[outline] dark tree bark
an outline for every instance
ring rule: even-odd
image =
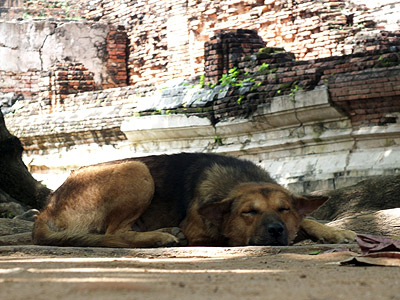
[[[6,127],[3,115],[0,110],[0,202],[16,202],[21,204],[27,208],[42,208],[45,204],[47,197],[51,191],[32,177],[22,160],[23,147],[19,139],[11,134]]]

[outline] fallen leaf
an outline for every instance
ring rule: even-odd
[[[363,254],[374,253],[372,252],[393,251],[400,251],[400,240],[395,239],[387,237],[374,235],[364,234],[358,234],[356,238],[356,240]]]
[[[353,257],[344,261],[343,261],[339,264],[343,265],[347,265],[352,264],[360,266],[364,266],[368,265],[373,266],[385,266],[400,267],[400,252],[380,252],[378,253],[372,253],[370,254]]]

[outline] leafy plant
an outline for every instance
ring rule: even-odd
[[[204,88],[205,84],[205,74],[202,74],[200,77],[199,83],[198,84],[190,85],[188,84],[190,83],[183,83],[184,86],[188,86],[189,88],[193,88],[197,87],[198,88],[202,88],[200,89]]]
[[[378,63],[378,68],[379,66],[384,67],[388,67],[395,66],[399,65],[399,64],[398,60],[396,56],[390,57],[386,57],[380,56],[378,59],[379,65]]]
[[[235,82],[236,84],[239,74],[240,76],[240,72],[237,68],[236,66],[228,71],[228,74],[223,74],[221,78],[219,80],[221,86],[230,85],[234,85]]]
[[[200,77],[200,83],[199,81],[200,88],[204,88],[205,80],[205,74],[202,74]]]
[[[252,91],[257,88],[261,86],[262,84],[262,82],[257,82],[259,83],[255,83],[251,88]]]
[[[270,74],[275,73],[277,72],[278,68],[274,68],[269,71]]]
[[[295,93],[301,89],[299,86],[297,81],[292,81],[294,82],[281,84],[279,88],[276,92],[277,94],[281,94],[284,91],[290,89],[290,91],[289,95],[293,96]]]
[[[296,81],[292,83],[290,93],[289,95],[294,95],[298,90],[299,92],[299,86],[297,81]]]
[[[268,70],[270,65],[266,63],[262,63],[262,64],[258,69],[257,71],[260,72],[260,73],[265,71]]]

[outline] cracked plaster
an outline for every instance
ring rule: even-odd
[[[108,25],[101,23],[89,26],[85,23],[79,22],[53,23],[49,21],[28,21],[26,22],[0,22],[0,63],[2,70],[15,73],[31,71],[48,71],[52,65],[58,62],[69,61],[82,63],[87,68],[94,74],[96,84],[100,84],[102,79],[106,76],[104,70],[106,39],[108,31]]]

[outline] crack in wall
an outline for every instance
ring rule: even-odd
[[[40,71],[44,71],[43,53],[43,49],[45,44],[47,40],[50,36],[55,34],[55,29],[57,28],[57,24],[55,23],[50,23],[50,26],[54,26],[54,28],[50,28],[50,33],[46,35],[42,43],[42,44],[38,50],[39,54],[40,66]]]
[[[290,101],[293,102],[293,113],[295,118],[299,124],[298,126],[293,128],[290,132],[289,136],[294,136],[298,138],[304,137],[306,135],[305,130],[305,128],[303,122],[299,119],[297,111],[295,95],[291,95],[290,97],[291,97]],[[299,142],[303,147],[304,143],[300,140],[299,141]],[[299,130],[301,130],[302,129],[301,135]]]
[[[350,134],[350,138],[352,139],[352,143],[353,143],[351,148],[346,156],[345,164],[344,169],[344,174],[346,174],[348,167],[350,163],[351,155],[358,149],[357,142],[356,138],[353,135],[353,128],[352,131]]]

